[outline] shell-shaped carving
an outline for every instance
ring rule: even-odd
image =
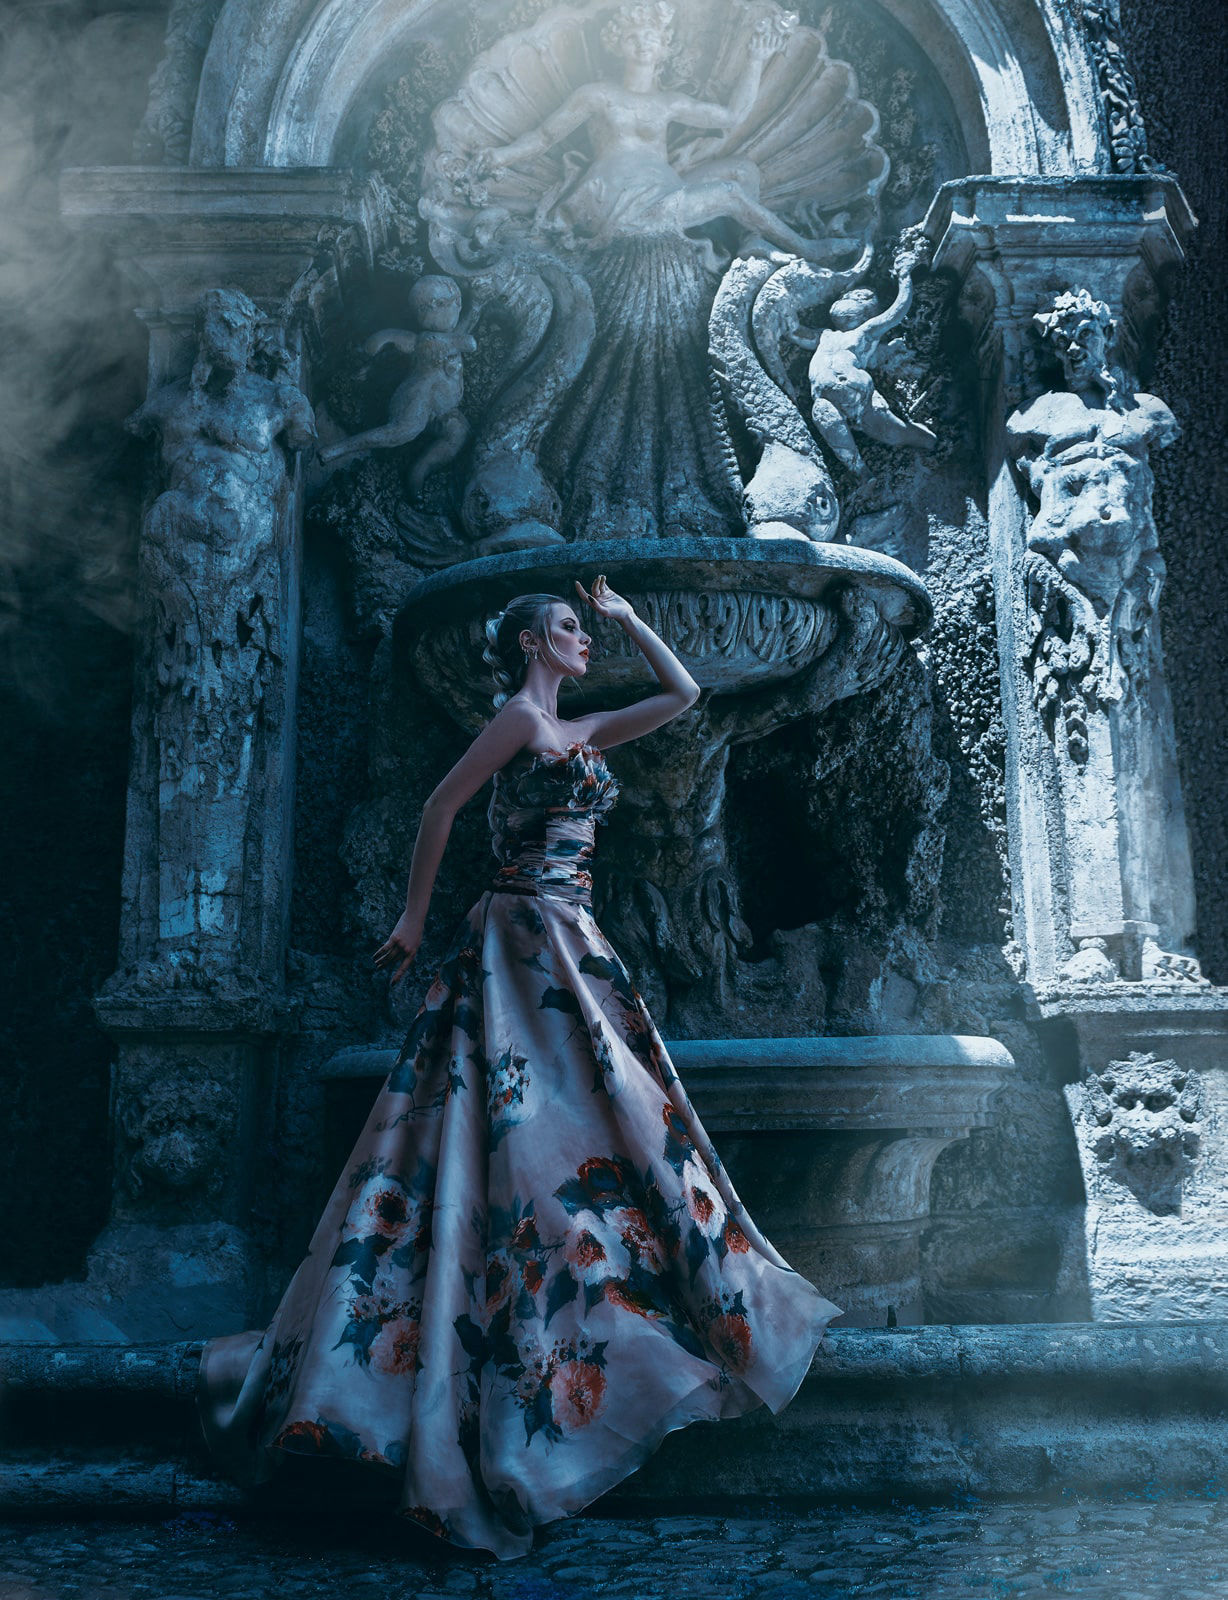
[[[867,231],[889,167],[888,155],[875,143],[879,122],[875,107],[859,98],[856,75],[849,64],[828,58],[822,33],[800,25],[767,0],[677,0],[673,7],[674,51],[660,84],[679,99],[684,114],[671,122],[666,147],[667,163],[684,181],[707,161],[755,163],[761,201],[775,213],[813,234],[842,212],[854,213],[859,231]],[[477,167],[479,151],[500,149],[535,132],[585,86],[618,84],[621,64],[600,41],[603,27],[618,8],[605,0],[601,4],[557,6],[521,30],[508,34],[475,60],[453,96],[434,112],[435,141],[426,163],[426,193],[437,205],[500,206],[529,231],[594,161],[594,137],[583,121],[545,152],[522,156],[485,176]],[[767,59],[752,107],[737,127],[710,131],[685,122],[686,104],[728,106],[749,61],[751,36],[767,16],[782,25],[785,47]]]

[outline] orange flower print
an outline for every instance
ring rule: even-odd
[[[603,1409],[606,1385],[604,1374],[596,1364],[582,1361],[571,1361],[565,1363],[556,1370],[550,1382],[553,1415],[556,1422],[566,1431],[573,1432],[591,1422]]]
[[[283,1427],[272,1442],[275,1447],[281,1447],[301,1452],[317,1451],[323,1449],[328,1437],[327,1430],[322,1424],[305,1419],[301,1419]]]
[[[628,1206],[609,1212],[607,1219],[609,1225],[617,1230],[624,1245],[640,1268],[654,1274],[661,1274],[667,1267],[666,1252],[660,1237],[655,1233],[642,1208]]]
[[[535,1249],[541,1242],[533,1216],[525,1216],[518,1221],[512,1233],[510,1242],[513,1249],[525,1251]]]
[[[629,1254],[617,1232],[591,1212],[581,1211],[572,1220],[564,1247],[564,1254],[574,1278],[584,1283],[596,1284],[612,1277],[624,1278],[631,1266]]]
[[[728,1313],[715,1318],[706,1330],[709,1341],[723,1363],[736,1372],[742,1372],[750,1361],[752,1338],[749,1323],[745,1317],[734,1313]]]
[[[721,1234],[727,1218],[725,1205],[712,1179],[694,1159],[688,1159],[684,1164],[682,1174],[685,1199],[689,1213],[702,1232],[709,1238],[715,1238]]]
[[[750,1247],[750,1240],[739,1225],[732,1217],[727,1217],[724,1232],[724,1242],[728,1251],[735,1253],[743,1253],[748,1251]]]
[[[389,1321],[380,1331],[372,1342],[370,1350],[370,1364],[380,1371],[395,1374],[413,1374],[417,1369],[420,1323],[416,1317],[405,1316]]]
[[[363,1238],[378,1237],[400,1244],[407,1236],[419,1232],[422,1221],[413,1198],[397,1178],[384,1174],[374,1174],[362,1185],[343,1223],[343,1235],[347,1238]]]
[[[653,1309],[643,1296],[632,1291],[627,1284],[616,1281],[612,1281],[606,1285],[605,1298],[613,1306],[630,1311],[646,1318],[651,1315]]]
[[[526,1288],[530,1294],[535,1295],[540,1289],[544,1280],[544,1267],[542,1262],[535,1258],[530,1258],[523,1263],[523,1277]]]
[[[514,1291],[515,1275],[512,1263],[505,1251],[495,1251],[488,1255],[486,1263],[485,1286],[485,1303],[488,1312],[495,1310],[503,1304]]]
[[[595,1201],[609,1203],[622,1196],[627,1180],[627,1162],[616,1157],[589,1157],[577,1169],[577,1177],[585,1190]]]
[[[419,1505],[400,1509],[400,1515],[420,1525],[440,1539],[448,1539],[448,1529],[444,1520],[429,1507]]]

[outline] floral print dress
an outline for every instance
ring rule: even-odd
[[[243,1484],[264,1482],[287,1452],[366,1462],[396,1474],[401,1514],[452,1542],[512,1558],[531,1549],[533,1527],[578,1510],[643,1464],[668,1432],[699,1420],[732,1417],[765,1403],[778,1412],[797,1392],[828,1322],[841,1311],[787,1264],[747,1215],[692,1107],[644,1004],[590,912],[593,830],[614,802],[618,787],[597,749],[579,743],[564,751],[519,756],[496,776],[490,815],[498,872],[463,921],[268,1329],[209,1340],[202,1359],[197,1397],[204,1433],[219,1462]]]

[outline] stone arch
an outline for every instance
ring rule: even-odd
[[[331,166],[348,111],[382,62],[448,10],[447,0],[375,0],[358,13],[338,0],[225,0],[202,70],[191,143],[191,165],[214,167]],[[1108,169],[1095,82],[1076,26],[1059,0],[879,0],[885,13],[910,34],[942,75],[958,115],[973,170],[1002,175],[1053,175]]]

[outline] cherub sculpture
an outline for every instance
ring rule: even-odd
[[[408,305],[417,331],[395,328],[379,330],[365,341],[363,352],[371,359],[390,344],[411,358],[409,371],[392,394],[387,423],[322,448],[319,459],[328,464],[371,450],[400,448],[429,433],[431,441],[421,450],[407,476],[410,495],[419,496],[430,472],[456,458],[469,436],[469,425],[460,409],[463,396],[463,358],[476,352],[476,343],[463,319],[461,290],[451,276],[428,274],[418,279],[409,292]]]
[[[793,334],[796,343],[814,350],[807,370],[812,396],[811,414],[818,433],[847,469],[860,477],[867,469],[852,434],[854,429],[881,443],[931,449],[937,436],[924,425],[899,417],[878,391],[869,369],[875,361],[884,336],[903,322],[911,306],[913,294],[912,274],[922,259],[923,243],[907,238],[895,256],[894,269],[899,288],[891,305],[881,313],[875,291],[863,286],[848,290],[830,305],[827,316],[831,326],[815,337]]]

